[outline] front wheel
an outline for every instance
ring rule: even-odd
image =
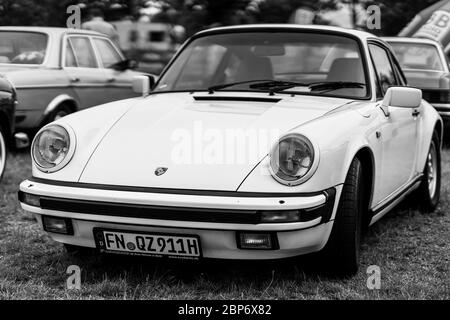
[[[6,141],[6,136],[1,126],[0,129],[0,181],[6,169],[6,164],[8,153]]]
[[[424,212],[433,212],[439,203],[441,182],[441,161],[440,146],[438,134],[434,132],[427,156],[421,184],[417,191],[417,198],[420,206]]]
[[[359,159],[355,158],[351,164],[344,184],[332,230],[330,237],[325,247],[319,254],[320,256],[319,263],[322,263],[328,273],[335,274],[341,276],[348,276],[353,275],[358,271],[360,247],[362,231],[363,199],[363,190],[364,184],[363,180],[362,165]]]

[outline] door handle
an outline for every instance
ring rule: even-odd
[[[107,81],[109,83],[115,82],[116,80],[116,78],[112,77],[113,78],[108,78]]]
[[[412,116],[415,117],[416,117],[420,115],[420,111],[418,109],[414,109],[412,113]]]
[[[80,81],[80,78],[76,77],[71,77],[70,80],[71,82],[75,83]]]

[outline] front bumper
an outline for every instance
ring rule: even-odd
[[[133,188],[84,184],[55,182],[37,179],[29,179],[20,184],[19,198],[23,209],[34,213],[42,228],[42,215],[70,218],[73,226],[73,235],[49,233],[54,240],[64,243],[95,248],[94,228],[155,233],[167,233],[199,236],[204,257],[209,258],[240,259],[275,259],[295,256],[317,251],[324,247],[330,234],[341,189],[340,185],[322,192],[307,194],[280,194],[229,192],[209,192],[205,191],[141,188]],[[239,249],[236,234],[243,231],[256,232],[268,232],[276,235],[279,247],[272,250],[257,250]],[[301,218],[299,222],[279,223],[261,223],[261,211],[300,210]],[[40,199],[38,206],[24,203],[24,194],[38,195]]]

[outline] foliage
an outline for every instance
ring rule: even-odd
[[[422,10],[437,2],[439,0],[411,0],[407,1],[401,0],[371,0],[367,1],[361,1],[366,8],[371,5],[379,5],[381,10],[381,30],[370,30],[370,32],[378,35],[393,36],[397,35],[414,17],[417,14]]]

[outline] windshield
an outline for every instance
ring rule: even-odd
[[[389,43],[392,47],[394,52],[397,57],[402,68],[407,69],[433,70],[438,71],[444,71],[443,67],[437,48],[433,45],[429,44],[409,43]]]
[[[195,39],[185,48],[161,78],[155,90],[156,92],[175,91],[202,91],[212,87],[220,88],[224,90],[268,91],[272,85],[280,85],[280,81],[299,84],[286,86],[276,92],[341,96],[357,98],[363,98],[367,96],[366,78],[361,57],[361,53],[357,41],[347,37],[322,33],[302,32],[241,32],[237,33],[219,34],[206,36]],[[309,86],[311,83],[333,83],[336,86]],[[262,86],[254,83],[258,81],[265,81]]]
[[[47,35],[39,33],[25,32],[10,32],[0,31],[0,64],[42,64],[45,58],[48,39]]]

